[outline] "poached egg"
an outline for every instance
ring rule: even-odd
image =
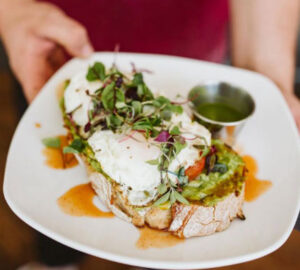
[[[86,72],[80,72],[73,76],[69,84],[65,90],[64,94],[65,110],[67,114],[72,112],[72,117],[75,123],[80,126],[83,126],[88,123],[89,119],[88,118],[88,112],[91,108],[92,104],[92,100],[89,94],[94,94],[96,90],[100,88],[103,84],[99,81],[89,82],[86,78]]]
[[[96,130],[88,140],[88,143],[95,154],[95,158],[100,164],[104,172],[112,179],[120,185],[130,204],[137,206],[143,206],[150,202],[158,196],[157,189],[161,182],[161,175],[156,165],[150,165],[147,161],[159,158],[161,153],[158,145],[153,143],[152,139],[146,139],[141,133],[133,131],[128,135],[114,133],[110,130]],[[169,166],[168,171],[175,172],[181,167],[187,168],[195,163],[199,158],[199,150],[192,145],[197,144],[205,144],[210,145],[211,141],[211,134],[205,127],[196,122],[193,122],[185,111],[181,114],[174,114],[168,124],[179,126],[183,136],[186,141],[186,145],[172,161]],[[100,81],[90,82],[86,80],[86,72],[80,72],[72,78],[64,94],[66,113],[72,112],[72,116],[77,125],[84,126],[88,121],[88,112],[92,103],[89,93],[92,94],[103,85]],[[170,180],[176,182],[177,176],[169,173]]]

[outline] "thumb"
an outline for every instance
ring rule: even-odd
[[[57,49],[55,49],[55,44],[49,41],[41,41],[41,47],[45,48],[39,52],[35,54],[30,55],[30,61],[26,61],[22,71],[23,75],[20,81],[23,87],[24,93],[26,98],[29,103],[32,102],[35,97],[43,86],[56,70],[63,62],[63,58],[57,58]],[[53,58],[54,55],[55,59],[50,61],[49,57]],[[53,65],[54,61],[56,65]]]
[[[47,16],[47,18],[41,23],[37,29],[39,36],[44,38],[49,39],[57,43],[63,47],[71,56],[85,57],[89,56],[93,52],[93,48],[90,41],[86,30],[81,24],[74,20],[69,17],[62,12],[52,12],[51,16]]]

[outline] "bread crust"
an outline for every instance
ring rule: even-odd
[[[80,156],[81,162],[87,169],[88,178],[97,194],[106,207],[111,210],[113,214],[127,222],[133,223],[136,226],[141,227],[147,224],[150,228],[168,231],[181,238],[186,238],[209,235],[224,230],[229,227],[232,220],[236,218],[244,219],[242,208],[244,199],[244,186],[239,194],[231,193],[224,199],[219,202],[214,206],[205,206],[193,204],[189,205],[185,205],[180,203],[176,203],[169,209],[161,209],[158,207],[150,206],[138,211],[128,203],[126,196],[124,196],[118,185],[108,180],[100,173],[95,171],[87,162],[83,156]]]

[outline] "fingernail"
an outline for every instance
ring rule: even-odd
[[[90,45],[88,45],[88,44],[84,46],[81,51],[82,55],[82,56],[86,57],[92,54],[94,50],[93,49]]]

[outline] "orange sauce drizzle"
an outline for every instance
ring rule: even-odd
[[[226,130],[227,138],[225,138],[226,143],[230,145],[232,145],[234,142],[234,138],[235,140],[234,136],[235,126],[226,126]]]
[[[106,212],[102,211],[94,205],[93,200],[96,194],[92,187],[90,183],[82,184],[76,186],[72,188],[60,197],[58,198],[57,202],[63,212],[72,216],[80,216],[97,217],[110,218],[114,216],[111,212]]]
[[[179,244],[185,241],[185,239],[182,239],[175,236],[167,232],[152,229],[146,226],[144,227],[139,229],[140,233],[140,237],[136,243],[137,248],[141,249],[156,248],[162,248],[171,247]]]
[[[61,81],[63,82],[59,83],[56,89],[56,92],[57,100],[60,100],[64,95],[65,85],[65,81]]]
[[[258,170],[257,163],[254,158],[248,155],[244,155],[246,156],[243,156],[243,160],[245,161],[247,169],[249,170],[246,178],[245,187],[245,201],[249,202],[254,200],[267,191],[272,185],[271,181],[265,180],[261,180],[256,177],[257,172]]]
[[[46,165],[52,168],[57,169],[66,169],[74,167],[79,164],[78,163],[78,162],[74,155],[70,153],[64,154],[63,151],[63,147],[68,145],[68,140],[66,135],[61,135],[57,137],[59,137],[61,142],[60,148],[53,148],[47,147],[43,149],[43,153],[46,158]]]
[[[36,124],[35,122],[35,127],[37,128],[41,128],[41,124],[37,122]]]

